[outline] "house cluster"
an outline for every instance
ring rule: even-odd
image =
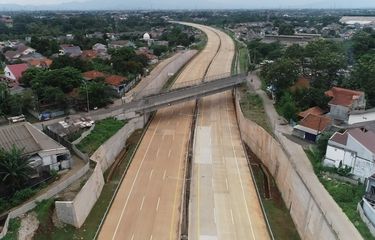
[[[368,178],[375,173],[375,112],[373,109],[365,110],[366,106],[365,93],[361,91],[357,91],[338,87],[333,87],[324,94],[330,98],[328,105],[329,112],[317,107],[313,107],[299,113],[300,120],[298,124],[294,126],[293,135],[308,141],[315,142],[323,132],[330,131],[335,132],[329,140],[324,161],[325,165],[339,168],[346,166],[351,168],[351,173],[353,177],[363,182]]]
[[[0,23],[4,24],[6,27],[11,28],[13,27],[13,20],[11,16],[5,15],[1,15],[0,18]]]
[[[26,42],[18,41],[8,41],[0,43],[0,50],[8,64],[4,66],[4,74],[0,79],[7,84],[11,92],[18,92],[23,90],[20,80],[24,72],[28,69],[34,67],[48,69],[51,65],[56,57],[65,55],[74,58],[80,58],[84,60],[91,60],[97,58],[108,60],[111,58],[108,49],[118,49],[124,47],[133,47],[138,55],[144,55],[148,60],[150,64],[155,64],[158,62],[158,58],[149,47],[144,47],[137,48],[136,44],[131,41],[125,40],[110,40],[107,45],[100,43],[94,44],[90,50],[83,50],[78,46],[70,44],[63,44],[61,45],[58,53],[52,55],[50,59],[35,51],[36,50],[26,45]],[[126,77],[113,75],[105,76],[106,81],[114,90],[116,96],[121,96],[126,90],[126,83],[128,80]],[[154,41],[148,33],[142,35],[142,40],[150,44],[168,45],[168,41]],[[84,78],[92,78],[91,72],[83,74],[89,77]],[[102,36],[102,33],[97,33],[91,34],[95,36]],[[158,32],[154,30],[154,34],[158,34]],[[69,34],[65,37],[70,37]]]

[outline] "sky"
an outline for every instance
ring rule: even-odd
[[[143,5],[140,3],[139,7],[144,7],[144,5],[157,6],[159,5],[169,7],[181,3],[189,2],[189,4],[198,7],[203,7],[212,6],[214,9],[216,5],[228,8],[259,8],[263,7],[267,8],[271,7],[278,8],[322,8],[351,8],[355,7],[364,8],[375,8],[375,0],[355,0],[357,1],[349,0],[229,0],[174,0],[172,5],[170,0],[121,0],[122,4],[128,4],[134,7],[140,2],[143,2]],[[48,5],[59,4],[69,2],[78,2],[93,1],[91,0],[0,0],[0,4],[9,4],[32,5]],[[119,2],[119,0],[106,0],[109,2]]]

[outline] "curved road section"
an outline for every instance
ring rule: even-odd
[[[189,208],[189,240],[195,240],[239,239],[270,239],[268,231],[250,172],[244,150],[242,145],[231,92],[226,92],[203,98],[199,101],[197,122],[195,132],[192,173]],[[212,29],[221,40],[220,48],[207,73],[207,77],[230,72],[235,49],[232,39],[223,32]],[[200,27],[192,24],[191,26]]]
[[[181,216],[181,207],[183,192],[184,176],[186,165],[188,143],[195,105],[194,100],[158,111],[151,123],[137,151],[125,177],[122,182],[100,231],[98,239],[107,240],[114,239],[123,240],[154,240],[179,239]],[[220,44],[220,40],[217,34],[209,28],[204,26],[200,27],[208,36],[207,45],[199,55],[187,65],[178,78],[176,84],[204,77],[210,64],[217,54]]]

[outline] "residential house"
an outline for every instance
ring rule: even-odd
[[[85,72],[82,74],[84,79],[90,81],[88,80],[93,80],[99,78],[104,78],[105,76],[105,74],[101,72],[94,70],[86,72]]]
[[[82,53],[80,57],[84,60],[91,60],[97,57],[97,55],[96,51],[92,50],[86,50],[82,51]]]
[[[310,114],[321,116],[322,115],[326,112],[319,107],[315,106],[316,107],[312,107],[306,110],[299,113],[298,116],[302,119],[306,117]]]
[[[129,47],[136,48],[136,46],[133,42],[125,40],[120,40],[116,41],[113,41],[108,44],[108,48],[111,49],[117,49],[125,47]]]
[[[29,54],[35,53],[35,49],[32,48],[27,46],[26,45],[21,43],[15,46],[14,45],[15,50],[10,50],[5,52],[4,55],[7,61],[9,62],[13,62],[16,60],[17,60],[23,56],[25,56]]]
[[[154,52],[149,49],[150,48],[144,47],[140,47],[139,49],[135,51],[137,55],[144,55],[147,59],[149,64],[154,64],[158,63],[158,57],[152,53]]]
[[[27,64],[31,67],[33,67],[47,69],[50,67],[53,62],[52,60],[47,58],[42,58],[44,59],[32,59],[28,61],[27,60]]]
[[[49,171],[53,170],[58,171],[71,168],[72,162],[71,154],[68,149],[53,140],[31,124],[27,122],[16,124],[0,127],[0,148],[7,150],[11,150],[14,147],[21,149],[30,162],[29,164],[35,171],[31,177],[38,177],[41,172]]]
[[[59,55],[66,55],[72,57],[77,57],[81,56],[82,52],[81,48],[79,46],[69,45],[62,45],[60,46]]]
[[[157,46],[164,46],[168,47],[169,46],[169,42],[167,41],[159,40],[161,41],[154,41],[153,44]]]
[[[349,118],[350,113],[355,110],[364,110],[366,106],[365,94],[361,91],[356,91],[348,89],[336,87],[334,87],[330,90],[325,92],[325,95],[332,98],[329,103],[330,109],[329,116],[337,122],[335,123],[341,123],[339,122],[347,123]]]
[[[107,49],[106,45],[99,43],[95,43],[97,44],[93,45],[92,50],[93,50],[98,53],[102,53],[103,52],[107,53]]]
[[[11,28],[13,27],[13,20],[11,16],[3,15],[0,18],[0,22],[4,24],[6,27]]]
[[[356,128],[347,130],[343,133],[337,132],[329,139],[327,147],[326,154],[324,161],[324,165],[338,167],[341,165],[351,167],[351,174],[363,181],[368,178],[375,173],[375,132],[371,130],[364,128]]]
[[[10,86],[15,86],[19,85],[19,81],[23,74],[29,67],[27,64],[23,63],[22,64],[6,65],[6,66],[4,70],[4,74],[7,81]]]
[[[105,78],[105,82],[112,88],[116,97],[120,97],[123,96],[126,90],[127,83],[125,83],[129,80],[125,77],[117,75],[110,75]]]
[[[320,134],[325,131],[330,127],[332,120],[329,118],[325,116],[321,115],[321,116],[309,113],[307,116],[302,119],[298,125],[294,126],[293,131],[293,135],[305,140],[315,142]]]

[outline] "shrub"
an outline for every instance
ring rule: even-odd
[[[12,198],[12,203],[13,205],[17,205],[23,202],[33,196],[36,192],[36,191],[30,188],[26,188],[22,190],[16,192]]]

